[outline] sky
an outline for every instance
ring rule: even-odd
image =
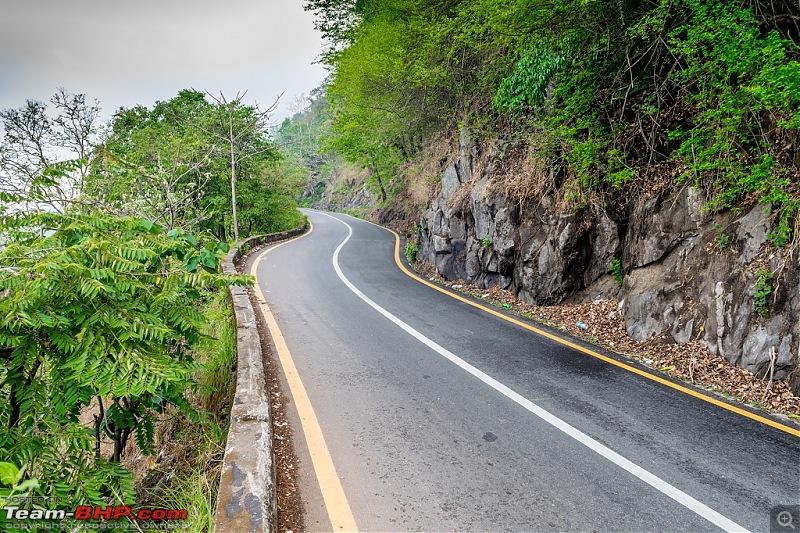
[[[304,12],[302,0],[46,0],[0,0],[0,109],[21,107],[27,99],[48,101],[58,87],[99,100],[104,118],[109,118],[116,109],[141,104],[149,107],[159,100],[169,100],[185,87],[224,95],[229,99],[238,92],[248,91],[244,102],[267,108],[283,93],[271,120],[275,125],[298,110],[298,98],[311,92],[326,76],[325,68],[315,63],[324,46],[321,36],[313,27],[314,13]]]

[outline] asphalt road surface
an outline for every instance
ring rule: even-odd
[[[395,236],[386,230],[346,215],[307,211],[314,231],[252,260],[263,299],[273,317],[286,380],[295,396],[289,410],[301,465],[301,490],[306,503],[306,526],[309,531],[527,531],[770,531],[770,513],[776,506],[800,504],[800,437],[792,422],[762,420],[737,413],[531,331],[424,285],[402,271],[395,262]],[[776,531],[792,531],[789,525],[784,516]],[[570,340],[585,350],[598,349]]]

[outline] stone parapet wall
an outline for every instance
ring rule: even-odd
[[[229,286],[228,291],[234,314],[237,348],[237,363],[233,378],[235,386],[232,396],[229,430],[221,474],[215,518],[215,533],[276,532],[277,510],[271,413],[266,379],[263,362],[262,342],[257,327],[255,311],[251,304],[247,287]],[[227,255],[221,265],[225,274],[237,274],[236,265],[248,251],[258,246],[287,239],[305,233],[307,226],[305,222],[301,227],[284,232],[253,237],[240,241]]]

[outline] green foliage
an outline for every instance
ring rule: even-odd
[[[187,451],[185,461],[180,463],[174,478],[167,480],[164,489],[153,495],[161,508],[187,509],[187,520],[183,526],[190,532],[213,532],[217,487],[221,466],[218,458],[223,454],[227,433],[227,426],[220,423],[219,415],[230,392],[231,382],[231,369],[236,357],[236,338],[231,309],[226,291],[221,290],[210,295],[203,307],[205,322],[202,329],[202,338],[195,350],[196,360],[204,365],[196,380],[199,385],[195,403],[206,415],[200,424],[195,424],[179,413],[172,417],[170,428],[176,446],[185,446]]]
[[[306,108],[284,121],[276,133],[276,141],[282,148],[287,158],[306,188],[299,202],[302,207],[313,207],[329,188],[332,195],[341,192],[351,193],[348,189],[353,183],[344,176],[346,172],[346,163],[339,147],[345,150],[358,167],[370,167],[381,160],[381,153],[374,160],[363,150],[348,151],[355,137],[361,140],[360,133],[357,129],[334,137],[333,126],[333,111],[326,94],[326,85],[313,90],[310,97],[305,100]],[[373,194],[382,194],[383,178],[388,172],[384,172],[378,175],[374,172],[367,186]],[[383,192],[388,195],[385,186]]]
[[[797,219],[800,208],[800,198],[794,197],[786,192],[782,192],[776,202],[779,207],[779,212],[774,226],[768,236],[777,247],[786,247],[791,241],[793,237],[792,222]]]
[[[756,275],[757,278],[754,289],[754,308],[757,314],[765,318],[769,312],[767,302],[767,298],[773,291],[771,283],[772,279],[772,273],[767,269],[763,267],[757,270]]]
[[[408,262],[412,263],[416,261],[418,250],[418,245],[414,242],[408,242],[405,247],[405,255]]]
[[[231,383],[231,366],[234,362],[236,357],[236,338],[233,320],[233,311],[227,297],[227,291],[221,290],[209,295],[208,299],[203,304],[204,323],[202,330],[202,337],[194,351],[196,359],[203,364],[202,373],[198,380],[204,411],[213,414],[219,413],[225,400],[228,396]]]
[[[719,251],[723,251],[729,246],[730,238],[727,234],[723,232],[723,227],[719,224],[714,225],[715,233],[714,240]]]
[[[607,153],[608,172],[605,180],[616,189],[620,189],[627,183],[633,180],[638,169],[628,166],[627,161],[629,158],[627,153],[615,148],[610,148]]]
[[[297,226],[303,221],[292,200],[305,181],[296,169],[284,163],[264,126],[265,113],[237,101],[209,103],[201,92],[187,91],[150,109],[141,106],[117,112],[101,145],[93,145],[97,107],[87,105],[82,95],[73,96],[61,91],[52,101],[65,115],[47,116],[43,103],[31,102],[23,109],[1,112],[5,133],[0,148],[0,444],[0,500],[34,491],[40,495],[60,498],[59,505],[134,503],[133,476],[121,464],[123,452],[132,439],[145,454],[153,452],[158,417],[167,410],[179,412],[188,425],[214,435],[217,453],[224,434],[206,410],[217,414],[229,382],[230,365],[235,353],[230,324],[230,309],[217,301],[226,285],[251,283],[246,276],[221,276],[219,268],[232,227],[232,180],[238,185],[239,225],[249,233],[275,232]],[[219,118],[224,110],[236,137],[226,148],[218,140]],[[227,326],[218,345],[209,340],[208,318]],[[74,152],[69,160],[58,160],[58,148]],[[203,392],[202,407],[189,402]],[[213,358],[202,350],[219,351]],[[217,314],[205,312],[217,304]]]
[[[566,64],[566,58],[564,53],[555,53],[537,43],[526,50],[519,61],[515,65],[511,75],[503,79],[493,100],[493,104],[500,110],[518,113],[540,106],[547,99],[548,87],[554,83],[556,75]]]
[[[484,236],[481,241],[483,247],[488,247],[492,244],[492,240],[491,239],[489,236]]]
[[[369,3],[358,20],[356,31],[349,33],[352,38],[343,49],[330,57],[335,69],[327,90],[334,117],[333,136],[329,146],[343,155],[347,160],[372,170],[374,189],[384,202],[387,198],[387,183],[402,161],[416,153],[424,144],[430,134],[444,124],[453,123],[454,95],[465,91],[463,76],[471,66],[454,55],[448,42],[452,41],[455,14],[447,2],[427,2],[420,0],[399,0],[391,3]]]
[[[683,177],[709,189],[713,196],[707,207],[715,211],[730,208],[741,198],[750,197],[773,204],[777,209],[778,228],[771,236],[776,245],[783,246],[789,241],[789,219],[795,215],[798,199],[792,189],[792,172],[796,171],[795,164],[780,151],[785,148],[776,140],[783,132],[800,131],[796,122],[800,100],[800,63],[797,59],[798,45],[781,36],[777,29],[763,30],[752,9],[725,1],[685,0],[674,2],[663,0],[634,30],[664,35],[670,51],[680,63],[668,76],[671,81],[689,89],[685,101],[697,111],[690,124],[680,126],[671,132],[671,138],[679,143],[675,155],[687,165]]]
[[[386,184],[403,160],[401,150],[390,142],[394,134],[392,129],[393,123],[388,113],[376,112],[362,106],[344,107],[345,99],[333,95],[333,104],[338,116],[332,134],[325,149],[337,151],[347,160],[372,171],[366,185],[370,191],[380,196],[382,203],[388,199]],[[332,87],[329,91],[336,91],[337,87]]]
[[[158,498],[160,507],[168,509],[187,509],[187,519],[182,522],[182,527],[187,531],[202,533],[210,533],[214,531],[216,506],[216,496],[218,480],[208,476],[206,471],[207,465],[198,465],[191,471],[172,480],[169,485]],[[224,452],[224,443],[218,444],[201,440],[195,440],[200,450],[198,454],[210,462],[214,460],[214,453],[220,454]],[[184,438],[203,439],[205,435],[185,435]]]
[[[612,275],[618,286],[622,287],[624,280],[624,270],[620,259],[615,259],[611,261],[609,267],[609,271]]]
[[[320,179],[324,179],[325,168],[337,159],[336,153],[324,151],[325,139],[330,135],[332,124],[332,117],[324,85],[313,90],[310,96],[303,101],[304,108],[282,122],[275,135],[276,141],[281,147],[286,155],[307,169],[310,174]]]
[[[118,110],[112,122],[110,135],[99,148],[86,181],[85,195],[95,203],[118,214],[145,216],[168,228],[180,227],[213,234],[218,240],[227,240],[234,235],[232,202],[231,173],[235,172],[238,225],[245,235],[274,232],[290,229],[299,218],[292,200],[304,184],[305,178],[283,159],[263,124],[263,112],[238,100],[208,102],[203,92],[184,90],[171,100],[156,103],[152,110],[141,106]],[[223,141],[231,122],[234,144]]]
[[[147,220],[101,216],[39,214],[3,218],[2,224],[9,240],[0,251],[0,425],[0,454],[14,464],[28,464],[27,475],[38,480],[41,494],[60,497],[65,504],[133,502],[131,475],[118,463],[129,437],[133,436],[146,454],[153,449],[153,416],[170,403],[197,421],[199,417],[184,395],[193,384],[191,376],[202,367],[193,357],[192,347],[200,341],[203,316],[198,310],[207,290],[251,281],[243,276],[226,277],[218,274],[219,259],[227,250],[225,243],[200,244],[193,236],[179,229],[167,230]],[[100,440],[108,438],[115,446],[110,457],[100,456]],[[91,407],[95,418],[89,426],[82,424],[79,416]]]
[[[617,0],[562,0],[542,3],[490,0],[458,1],[393,0],[389,2],[310,0],[305,5],[317,13],[319,27],[330,34],[335,46],[324,58],[333,71],[327,91],[333,114],[331,145],[349,160],[374,170],[375,188],[384,198],[399,170],[436,133],[465,129],[476,135],[493,135],[510,126],[516,133],[543,130],[553,138],[552,164],[565,198],[578,208],[627,202],[646,180],[658,183],[668,171],[676,186],[688,181],[709,194],[708,210],[721,211],[752,200],[773,205],[772,241],[778,246],[790,245],[799,207],[796,146],[800,123],[800,45],[785,21],[795,19],[798,11],[788,3],[737,3],[726,0],[658,0],[646,3]]]
[[[17,504],[17,501],[27,501],[23,499],[39,488],[38,480],[29,477],[25,480],[25,475],[27,468],[27,464],[19,468],[13,463],[5,462],[0,462],[0,509],[11,503]],[[0,514],[0,528],[9,523],[5,513]]]
[[[151,111],[142,106],[118,110],[111,123],[111,133],[99,148],[92,164],[92,171],[87,178],[84,192],[92,201],[101,202],[105,209],[124,214],[135,213],[149,218],[169,228],[186,227],[207,217],[209,207],[215,200],[217,194],[224,194],[224,185],[214,179],[224,171],[225,163],[215,152],[212,142],[200,131],[187,122],[208,113],[210,106],[205,100],[203,94],[195,91],[181,91],[178,96],[166,102],[157,102]]]
[[[626,30],[614,23],[629,16],[627,4],[616,1],[589,2],[570,0],[540,4],[492,0],[431,2],[420,0],[396,0],[384,3],[370,2],[360,7],[346,2],[309,1],[306,6],[319,14],[318,24],[337,37],[337,50],[325,56],[334,72],[327,92],[334,111],[333,146],[349,160],[373,169],[379,190],[396,172],[402,162],[414,156],[435,131],[455,129],[493,128],[494,116],[481,116],[492,109],[524,121],[527,113],[544,108],[547,99],[562,106],[547,119],[546,128],[553,131],[564,148],[561,154],[579,173],[582,187],[595,188],[600,184],[600,174],[607,173],[612,184],[619,185],[631,180],[636,168],[605,152],[612,147],[592,105],[611,67],[608,50]]]
[[[24,479],[27,465],[19,468],[13,463],[5,462],[0,462],[0,507],[4,506],[8,498],[15,496],[24,496],[39,488],[38,480],[34,478]]]

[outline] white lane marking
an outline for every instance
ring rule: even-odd
[[[332,259],[334,268],[341,281],[362,300],[413,337],[461,368],[541,419],[633,475],[713,524],[728,532],[747,532],[747,529],[719,513],[677,488],[624,457],[542,408],[538,406],[508,387],[460,358],[424,335],[376,303],[355,287],[343,273],[338,262],[338,257],[341,250],[353,235],[352,227],[345,221],[324,213],[320,213],[345,225],[348,229],[348,236],[337,246]]]

